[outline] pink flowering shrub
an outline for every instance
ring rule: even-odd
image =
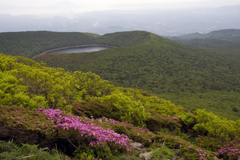
[[[139,142],[146,146],[148,146],[154,141],[158,141],[159,137],[159,136],[151,132],[145,127],[144,126],[140,127],[136,127],[132,124],[127,122],[120,122],[113,119],[109,119],[105,117],[97,119],[94,122],[97,126],[101,126],[106,129],[110,129],[120,134],[123,134],[127,136],[131,139],[136,142]]]
[[[240,158],[240,139],[235,139],[235,140],[231,142],[227,142],[227,144],[216,151],[217,154],[218,152],[219,158],[231,160],[239,160]]]
[[[112,152],[116,152],[122,153],[129,152],[130,150],[132,140],[123,134],[119,134],[109,129],[104,129],[93,124],[94,119],[82,118],[68,114],[58,109],[51,109],[47,110],[43,109],[38,109],[38,111],[33,111],[23,108],[15,106],[0,106],[0,124],[4,124],[4,125],[23,128],[25,129],[39,132],[47,137],[49,140],[59,138],[63,139],[67,139],[75,148],[94,148],[99,150],[102,148],[106,148]]]
[[[116,133],[112,130],[106,130],[101,127],[95,126],[93,123],[94,119],[89,120],[88,118],[82,119],[80,117],[71,115],[72,114],[65,114],[67,113],[58,109],[50,109],[46,110],[42,109],[38,109],[38,112],[42,112],[49,116],[48,119],[56,124],[51,127],[53,127],[57,130],[61,129],[66,130],[76,130],[81,137],[92,139],[91,140],[89,144],[91,147],[100,148],[105,146],[108,145],[115,148],[120,149],[126,149],[126,151],[130,151],[130,148],[132,140],[129,139],[126,135],[122,134],[118,134]],[[60,135],[63,136],[65,135]]]

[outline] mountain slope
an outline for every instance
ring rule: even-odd
[[[239,82],[240,76],[239,57],[231,57],[225,54],[207,51],[187,46],[174,42],[153,34],[150,34],[151,38],[148,42],[130,47],[113,48],[96,52],[76,54],[47,54],[33,59],[39,62],[41,61],[45,62],[49,66],[62,67],[69,71],[74,71],[79,70],[85,72],[90,71],[99,75],[104,79],[109,80],[109,82],[118,86],[144,89],[151,93],[153,93],[170,100],[177,104],[183,105],[187,108],[191,109],[198,108],[205,108],[209,111],[222,115],[229,118],[239,119],[240,102],[238,98],[240,87]],[[195,104],[189,101],[194,97],[198,97],[198,101],[203,102]],[[218,98],[212,98],[213,93],[217,95]],[[228,102],[227,96],[230,98]],[[229,93],[232,93],[230,97]]]
[[[72,54],[48,54],[34,59],[37,61],[42,61],[48,64],[49,66],[62,67],[70,71],[80,70],[83,71],[91,71],[99,75],[104,79],[108,79],[113,83],[117,85],[124,84],[125,87],[134,87],[139,88],[139,87],[153,91],[155,93],[174,92],[178,90],[198,91],[207,89],[216,90],[228,90],[239,91],[239,83],[234,81],[239,78],[239,65],[234,63],[227,57],[223,54],[206,51],[182,45],[155,35],[151,34],[151,40],[143,44],[130,47],[114,48],[92,53]]]

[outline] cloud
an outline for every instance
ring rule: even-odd
[[[92,25],[95,27],[99,25],[100,24],[97,22]]]

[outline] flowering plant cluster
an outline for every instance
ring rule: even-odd
[[[240,139],[235,139],[235,141],[233,142],[229,142],[223,147],[222,147],[217,151],[215,152],[218,153],[219,157],[223,159],[235,160],[236,159],[240,160]]]
[[[51,109],[47,110],[43,109],[38,109],[38,112],[29,110],[21,107],[15,106],[0,106],[0,123],[10,126],[16,127],[20,127],[29,130],[38,131],[44,134],[50,138],[58,133],[58,137],[61,131],[65,129],[66,133],[72,131],[77,134],[85,140],[87,140],[83,142],[89,142],[88,146],[96,148],[97,147],[110,147],[110,149],[116,149],[124,151],[130,151],[131,144],[132,140],[127,137],[126,135],[122,134],[118,134],[112,130],[108,129],[104,129],[93,124],[94,119],[83,118],[77,117],[79,116],[74,116],[58,109]]]
[[[93,147],[103,147],[107,145],[120,148],[124,148],[128,151],[130,151],[130,148],[132,140],[127,137],[126,135],[122,134],[121,135],[116,133],[112,130],[106,129],[108,130],[106,130],[101,127],[95,126],[93,123],[94,119],[89,120],[88,118],[84,118],[82,119],[78,116],[74,116],[58,109],[50,109],[46,110],[42,108],[41,108],[37,110],[39,111],[37,112],[42,112],[49,116],[48,119],[54,123],[53,127],[58,128],[62,128],[63,130],[67,130],[72,129],[77,130],[81,136],[82,137],[90,137],[92,140],[89,145]],[[55,131],[54,129],[53,132]]]

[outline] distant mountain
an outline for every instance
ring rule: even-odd
[[[111,10],[80,13],[84,11],[90,6],[76,5],[68,1],[64,1],[55,5],[29,9],[35,14],[26,18],[26,16],[8,16],[7,20],[6,17],[1,15],[8,13],[9,5],[7,10],[3,7],[0,11],[0,32],[29,31],[37,31],[42,30],[68,32],[89,32],[99,34],[101,35],[118,31],[144,30],[153,33],[164,36],[178,36],[196,32],[207,33],[212,31],[232,28],[235,29],[240,29],[240,23],[238,20],[240,16],[240,5],[214,8],[205,8],[183,9],[165,10],[167,9],[135,10]],[[21,8],[12,8],[11,11],[18,13],[25,13],[27,9],[26,8],[21,12]],[[115,26],[114,29],[110,26]],[[43,13],[47,13],[44,16]]]
[[[207,39],[216,39],[229,41],[234,42],[239,42],[240,44],[240,29],[225,29],[227,30],[222,30],[210,32],[211,33],[207,34]]]
[[[198,32],[194,33],[192,33],[180,36],[178,37],[181,39],[189,40],[190,39],[205,39],[207,36],[207,34],[203,34]]]
[[[222,52],[226,53],[230,56],[231,55],[236,56],[240,56],[240,30],[234,29],[226,29],[228,30],[224,30],[214,31],[207,34],[195,33],[185,35],[181,36],[165,37],[167,38],[174,41],[178,42],[182,44],[191,46],[203,49],[208,49],[212,51]]]
[[[176,40],[179,39],[189,40],[192,39],[212,39],[223,40],[233,42],[240,42],[240,29],[224,29],[226,30],[221,30],[213,31],[209,33],[205,34],[201,33],[192,33],[180,36],[166,37],[173,40],[176,39]]]

